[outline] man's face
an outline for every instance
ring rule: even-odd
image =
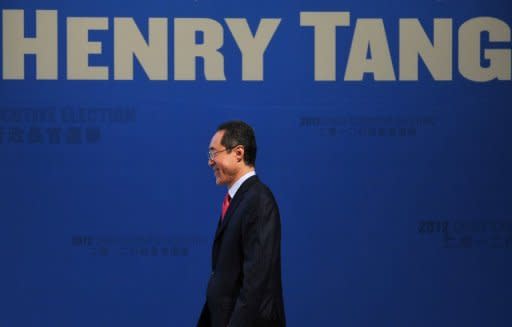
[[[236,176],[239,169],[239,165],[237,159],[235,151],[227,152],[226,147],[221,144],[221,141],[225,131],[222,130],[215,133],[212,138],[209,146],[209,150],[215,153],[213,158],[208,160],[209,166],[213,169],[217,185],[224,185],[231,186],[235,181]]]

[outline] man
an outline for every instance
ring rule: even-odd
[[[255,171],[255,163],[257,148],[253,129],[247,124],[241,121],[231,121],[220,125],[211,140],[208,155],[208,164],[213,170],[217,185],[224,185],[229,189],[224,199],[212,250],[212,272],[208,283],[205,301],[197,326],[202,327],[281,327],[286,326],[281,281],[281,259],[280,252],[281,230],[279,211],[272,193],[267,186],[260,182]]]

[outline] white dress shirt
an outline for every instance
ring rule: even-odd
[[[252,170],[242,176],[229,188],[228,192],[231,198],[232,199],[233,199],[237,191],[243,183],[246,180],[252,176],[256,175],[256,171]]]

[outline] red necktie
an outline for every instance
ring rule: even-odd
[[[229,194],[228,192],[224,198],[222,205],[222,211],[221,220],[225,219],[224,218],[230,203],[231,199],[231,196],[230,198]]]

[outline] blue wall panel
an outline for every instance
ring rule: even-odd
[[[508,105],[512,99],[510,78],[476,83],[459,72],[459,26],[475,17],[492,17],[508,26],[508,42],[490,42],[488,33],[482,33],[481,66],[490,67],[483,49],[509,49],[504,67],[510,69],[510,2],[502,0],[476,1],[358,1],[335,3],[327,0],[280,3],[273,1],[93,1],[81,2],[1,0],[4,24],[6,10],[23,10],[26,37],[35,37],[36,10],[58,11],[58,77],[52,80],[37,80],[35,55],[25,55],[24,79],[5,78],[6,66],[1,65],[0,104],[0,248],[3,257],[0,282],[0,326],[194,326],[203,303],[210,270],[211,245],[225,189],[216,186],[206,159],[207,147],[217,125],[226,120],[243,119],[255,128],[258,144],[257,172],[272,189],[280,207],[282,223],[282,256],[285,308],[289,326],[510,326],[512,237],[511,165],[510,132],[512,117]],[[418,81],[375,81],[373,74],[365,74],[362,81],[343,80],[357,20],[382,18],[395,74],[399,79],[399,19],[417,17],[431,38],[434,18],[453,19],[453,78],[438,82],[420,59]],[[168,79],[161,81],[150,80],[143,66],[135,59],[133,80],[114,80],[114,17],[132,17],[145,38],[148,34],[148,17],[168,18]],[[203,60],[197,60],[195,81],[174,80],[174,18],[212,18],[222,26],[225,81],[206,80]],[[102,53],[89,56],[89,66],[109,66],[108,80],[67,79],[67,30],[69,17],[107,17],[109,30],[89,32],[89,40],[102,43]],[[350,11],[350,26],[336,28],[336,81],[314,81],[314,28],[300,26],[300,11]],[[223,18],[246,18],[254,33],[261,18],[282,19],[264,55],[264,80],[242,81],[241,54]],[[3,42],[1,55],[4,60],[7,49],[17,45]],[[11,31],[2,26],[3,38]]]

